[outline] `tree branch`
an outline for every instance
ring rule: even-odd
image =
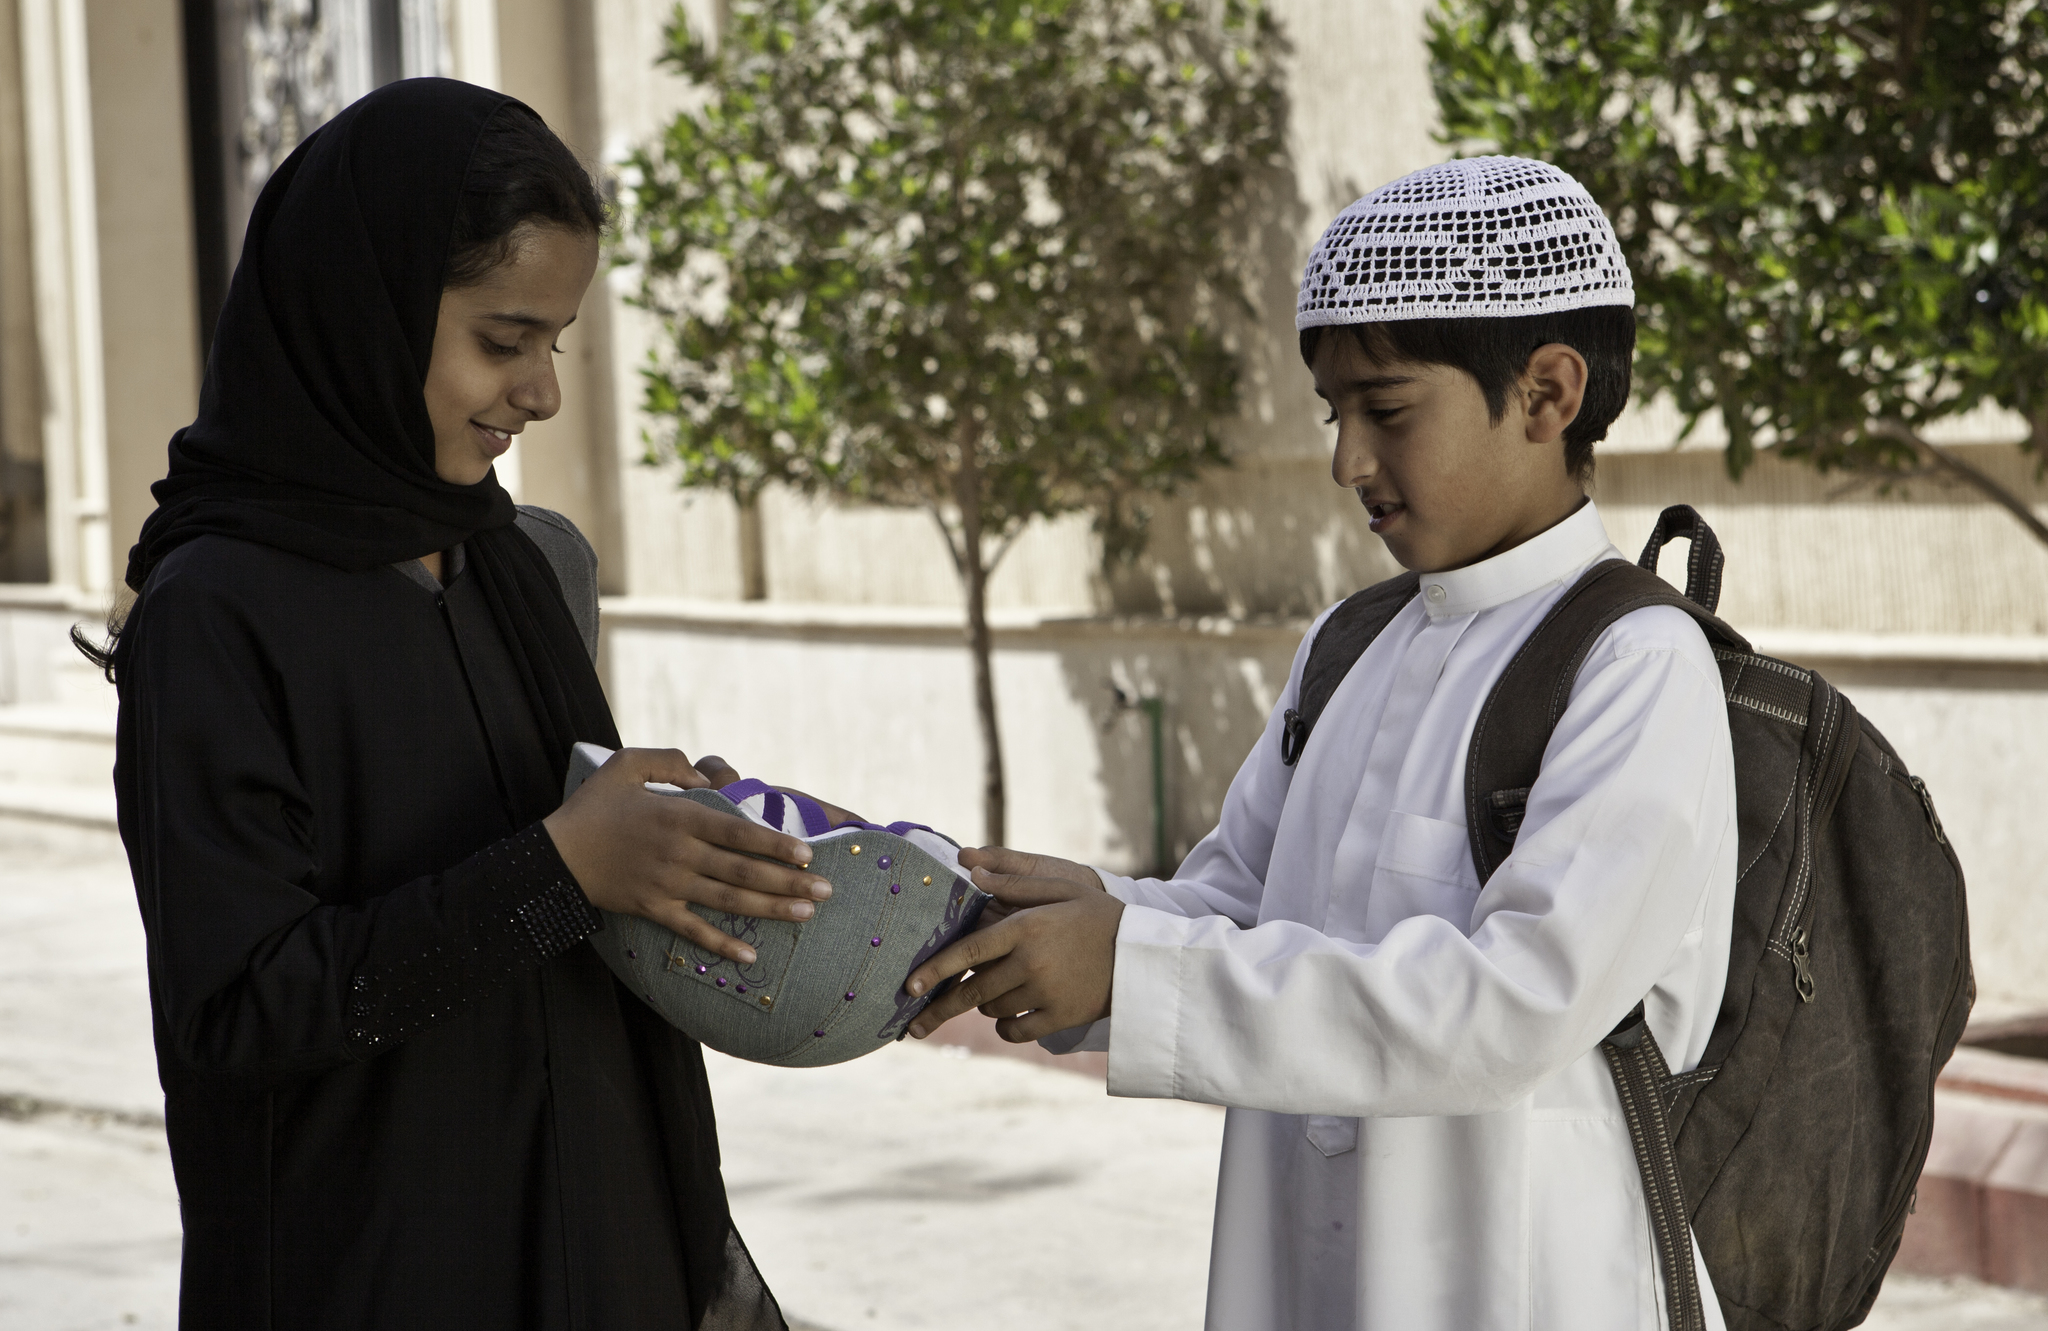
[[[940,530],[948,552],[955,567],[956,574],[964,580],[966,575],[963,553],[955,538],[952,530],[945,521],[940,506],[935,503],[927,508]]]
[[[992,574],[1019,537],[1027,524],[1019,522],[1014,524],[1006,534],[1002,536],[993,553],[985,559],[985,570]]]
[[[1872,423],[1868,433],[1908,444],[1936,466],[2004,508],[2044,545],[2048,547],[2048,523],[2044,523],[2026,502],[1984,472],[1946,449],[1927,440],[1902,422],[1894,420],[1883,420]]]

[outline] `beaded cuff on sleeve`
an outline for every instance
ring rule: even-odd
[[[562,954],[602,927],[602,914],[591,906],[564,864],[545,828],[538,824],[481,851],[448,875],[473,885],[478,905],[459,913],[467,919],[440,942],[406,959],[360,972],[352,982],[345,1027],[347,1044],[359,1056],[368,1057],[452,1016],[521,973]]]

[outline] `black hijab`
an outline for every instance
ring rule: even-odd
[[[449,484],[434,473],[434,435],[423,395],[455,220],[468,167],[485,124],[497,114],[535,115],[516,99],[454,80],[421,77],[389,84],[352,104],[304,140],[270,178],[257,200],[207,364],[197,419],[170,440],[168,474],[151,488],[158,505],[131,551],[125,581],[140,593],[163,556],[198,535],[223,535],[282,549],[349,571],[362,571],[466,544],[469,577],[476,577],[519,673],[559,784],[571,743],[585,739],[617,748],[617,734],[599,683],[545,556],[514,524],[515,506],[493,472],[476,485]],[[553,809],[544,792],[523,793],[520,804],[545,803],[531,818]]]

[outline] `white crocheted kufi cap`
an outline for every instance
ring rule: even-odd
[[[1347,207],[1325,231],[1308,261],[1300,287],[1296,328],[1428,318],[1499,318],[1635,303],[1631,278],[1611,223],[1581,184],[1556,166],[1524,158],[1493,156],[1452,161],[1420,170],[1381,187]]]

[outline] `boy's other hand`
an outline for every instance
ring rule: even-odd
[[[1004,899],[1008,884],[1034,878],[1060,880],[1102,892],[1103,886],[1095,870],[1085,865],[1055,857],[995,846],[965,849],[958,856],[961,867],[968,869],[976,885],[998,897],[985,908],[979,928],[989,928],[1025,906],[1012,904]]]
[[[998,846],[963,849],[958,857],[963,869],[986,871],[990,881],[999,883],[1009,879],[1036,878],[1057,879],[1102,891],[1102,883],[1095,870],[1085,865],[1051,856],[1026,852]],[[986,890],[995,891],[983,879],[983,873],[976,872],[975,878]]]
[[[687,789],[705,788],[712,781],[679,750],[625,749],[616,753],[543,822],[562,860],[592,905],[610,912],[640,915],[663,925],[698,946],[748,965],[755,959],[754,951],[687,908],[693,903],[754,918],[808,920],[833,889],[826,880],[802,870],[813,857],[809,843],[691,801],[649,792],[644,783],[666,783]]]
[[[997,1019],[997,1032],[1006,1040],[1017,1044],[1100,1019],[1109,1014],[1115,958],[1115,942],[1124,904],[1099,887],[1065,878],[998,875],[976,867],[975,881],[1016,914],[953,944],[912,973],[904,986],[913,996],[925,993],[944,979],[970,970],[974,973],[932,1003],[914,1020],[908,1032],[921,1040],[970,1007]]]

